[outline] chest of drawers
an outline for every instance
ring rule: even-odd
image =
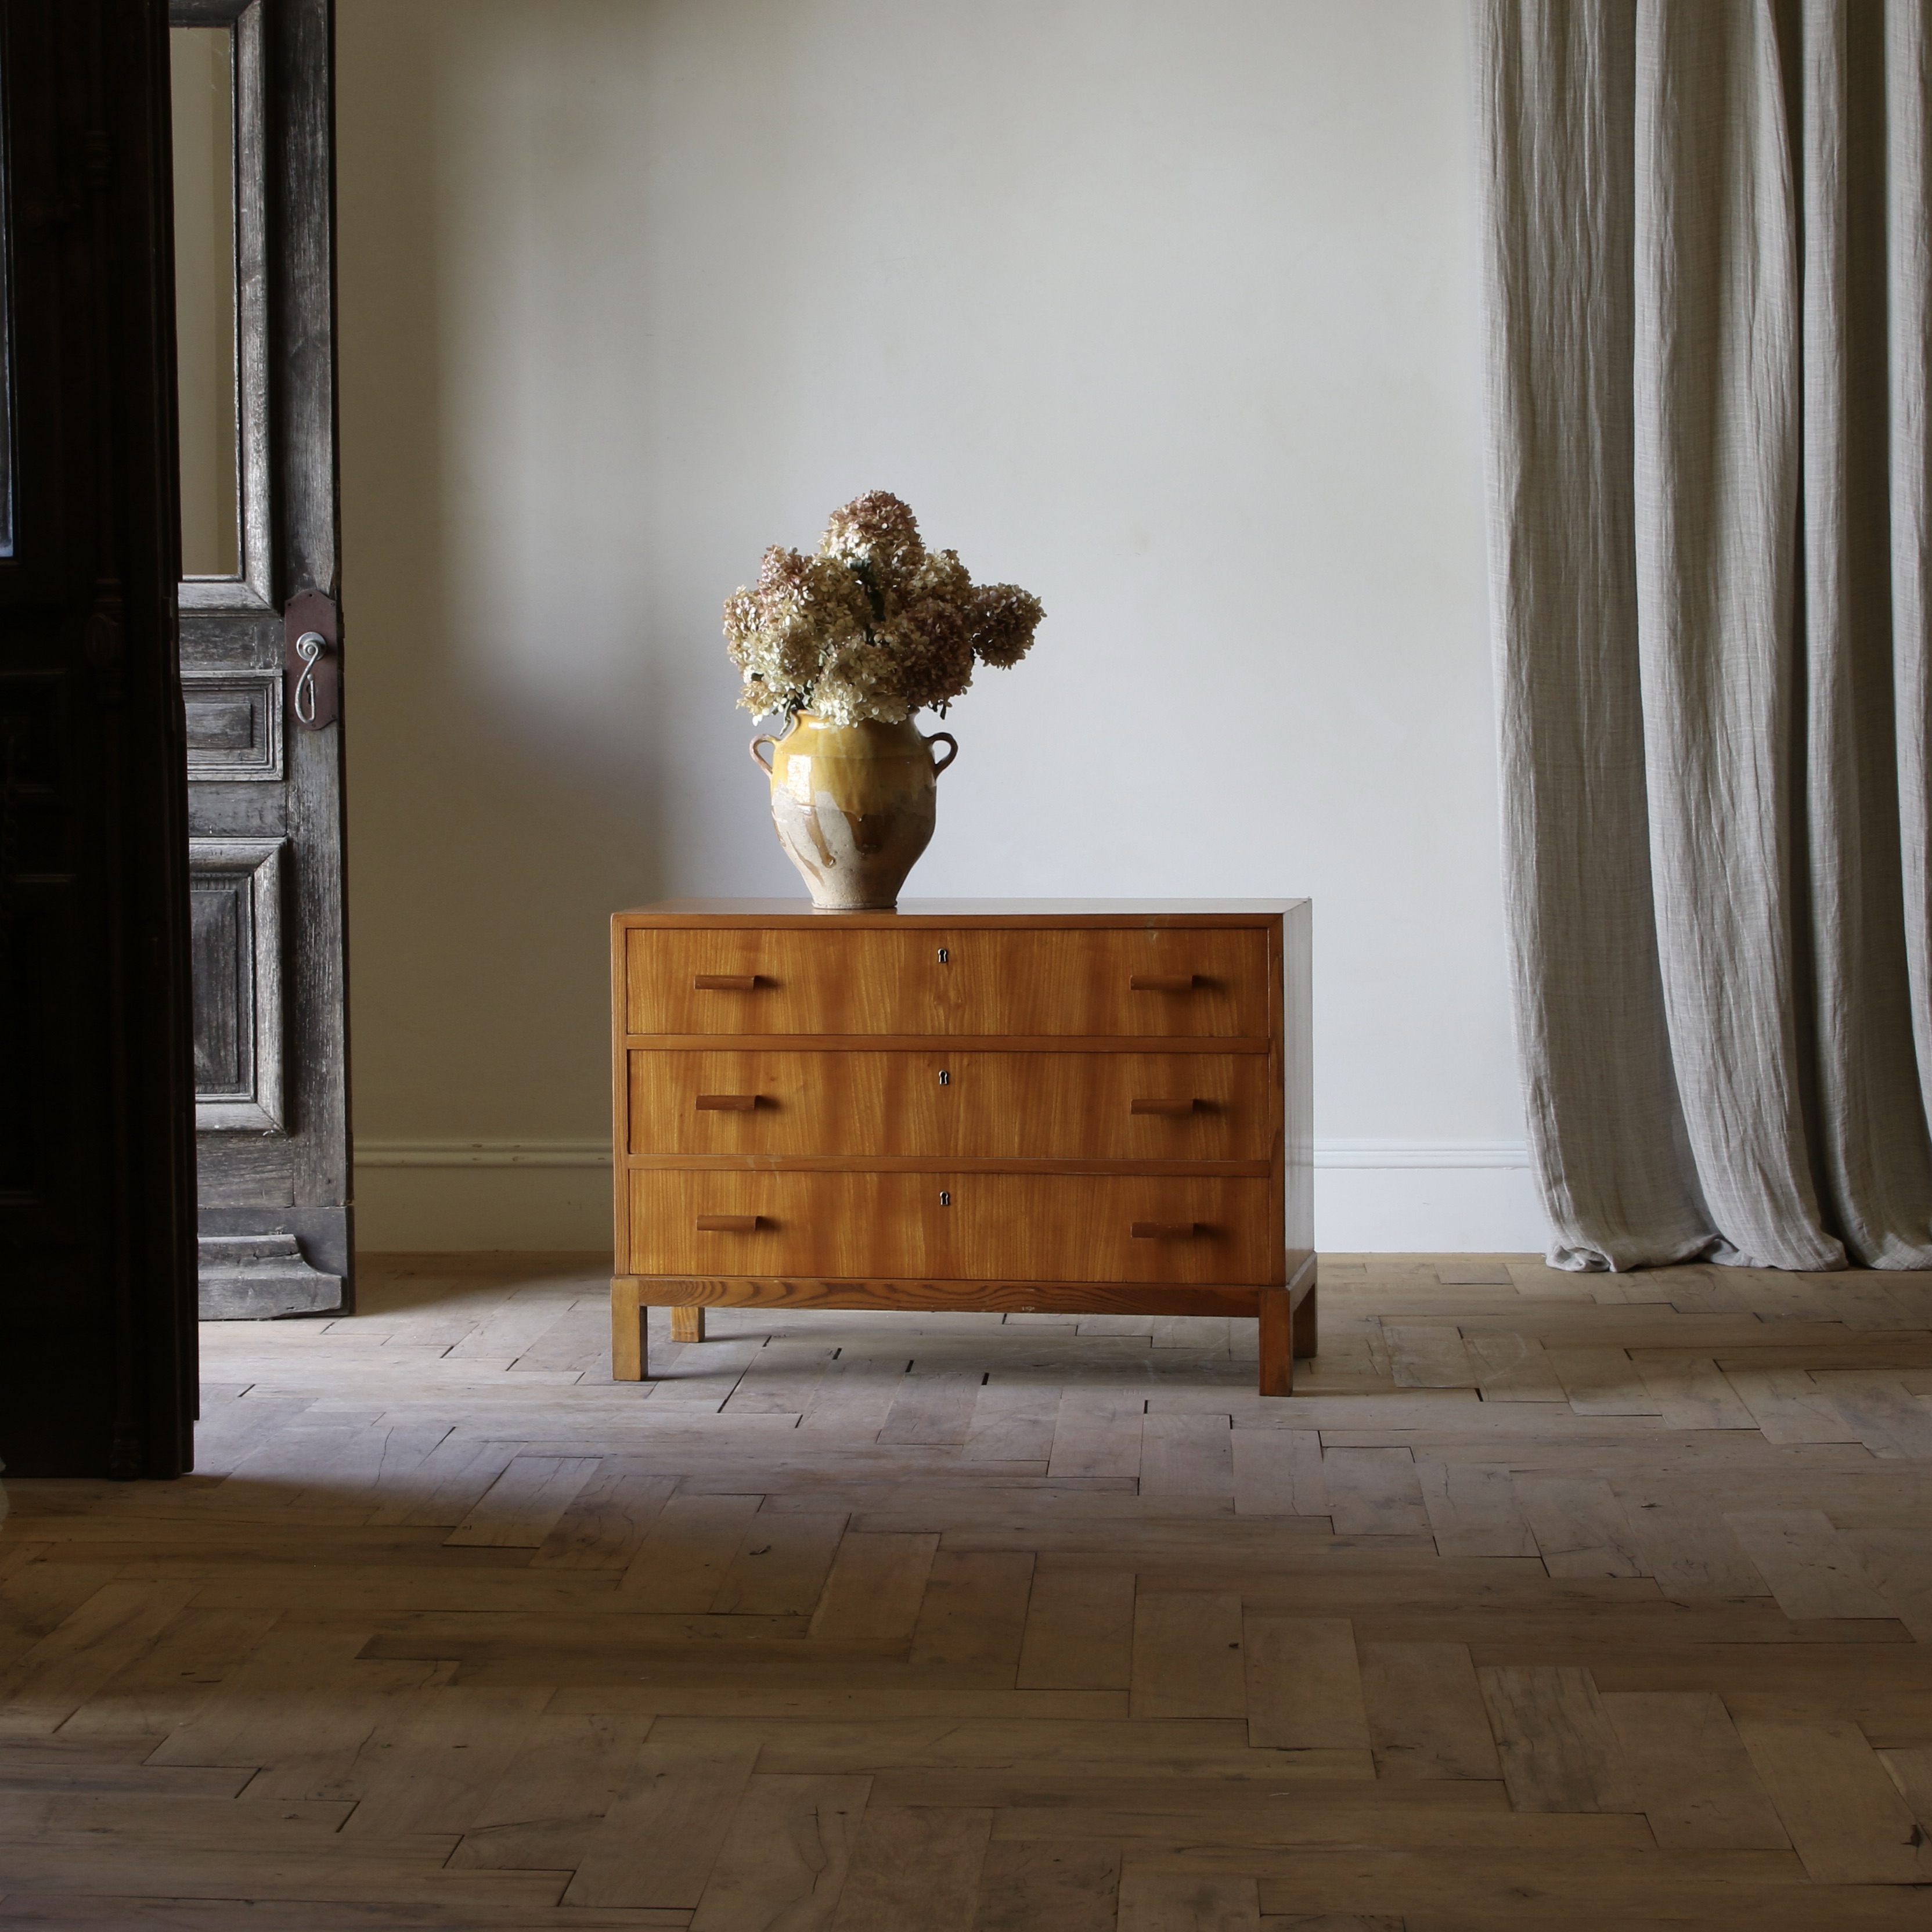
[[[614,1374],[638,1380],[648,1372],[644,1310],[669,1305],[680,1340],[701,1340],[706,1306],[766,1306],[1239,1316],[1259,1321],[1262,1393],[1289,1394],[1294,1359],[1316,1351],[1310,1154],[1308,902],[913,901],[888,914],[817,914],[794,901],[664,901],[614,918]]]

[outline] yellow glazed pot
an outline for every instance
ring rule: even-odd
[[[827,724],[808,712],[800,713],[782,736],[760,734],[750,742],[752,759],[770,777],[772,815],[781,844],[805,879],[815,908],[827,911],[892,909],[906,876],[929,842],[934,825],[936,778],[957,756],[957,741],[944,731],[922,736],[912,723],[862,722],[847,726]],[[942,740],[950,748],[936,764],[929,746]],[[759,755],[759,746],[772,746],[770,764]]]

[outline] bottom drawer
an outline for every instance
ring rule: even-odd
[[[832,1277],[1271,1284],[1285,1280],[1282,1227],[1270,1210],[1270,1184],[1265,1179],[655,1170],[629,1175],[629,1271],[640,1275],[790,1275]]]

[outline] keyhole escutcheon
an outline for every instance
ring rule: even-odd
[[[943,1207],[949,1207],[952,1203],[952,1196],[950,1191],[942,1190],[939,1196],[940,1204]]]
[[[943,1087],[949,1085],[950,1080],[950,1070],[940,1070],[938,1075],[938,1083]]]
[[[950,950],[943,946],[937,950],[937,962],[942,964],[948,963],[950,958]]]

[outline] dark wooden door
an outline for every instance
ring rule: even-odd
[[[176,507],[170,285],[167,26],[161,0],[6,0],[0,8],[0,1456],[11,1474],[172,1477],[190,1467],[195,1390],[194,1213],[183,717],[176,658]]]
[[[201,1310],[204,1318],[263,1317],[322,1311],[346,1305],[352,1282],[343,906],[342,766],[334,338],[332,0],[176,0],[171,8],[182,536],[180,642],[189,783]]]

